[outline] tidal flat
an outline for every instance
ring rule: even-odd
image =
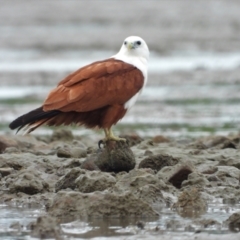
[[[176,1],[88,1],[23,1],[2,1],[0,11],[0,174],[0,237],[4,239],[37,239],[41,238],[64,239],[109,239],[113,240],[138,239],[188,240],[193,239],[239,239],[239,202],[240,198],[239,183],[239,170],[240,78],[240,2],[236,0],[202,0],[197,3],[191,0]],[[51,89],[68,74],[84,65],[100,59],[108,58],[118,51],[123,40],[130,35],[138,35],[145,39],[150,48],[149,73],[148,83],[137,103],[117,125],[114,130],[117,135],[121,135],[130,139],[130,147],[136,162],[133,170],[118,172],[105,172],[98,170],[91,171],[86,169],[85,161],[100,152],[96,143],[103,137],[101,130],[89,130],[82,127],[40,128],[31,135],[16,134],[8,128],[9,123],[18,116],[40,106]]]

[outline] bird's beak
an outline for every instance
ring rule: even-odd
[[[135,48],[134,43],[130,42],[129,42],[127,46],[129,50],[132,49],[134,49]]]

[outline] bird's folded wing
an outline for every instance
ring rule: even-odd
[[[132,97],[143,87],[144,79],[142,72],[132,65],[115,59],[110,59],[93,63],[82,68],[62,80],[56,88],[52,90],[43,105],[43,111],[58,110],[65,112],[72,111],[82,112],[91,111],[108,105],[123,104],[129,100]]]

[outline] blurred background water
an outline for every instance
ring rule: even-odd
[[[240,115],[240,74],[240,2],[236,0],[204,0],[196,2],[190,0],[178,1],[71,1],[37,1],[23,0],[21,1],[1,1],[0,16],[0,129],[2,133],[9,132],[7,125],[16,117],[41,105],[50,90],[69,73],[90,62],[109,57],[118,51],[124,39],[130,35],[138,35],[145,39],[149,46],[151,53],[149,64],[149,78],[148,85],[137,103],[116,128],[120,132],[135,132],[143,136],[162,134],[174,136],[183,135],[230,134],[238,131]],[[77,134],[94,134],[93,132],[80,128],[73,128]],[[37,129],[36,134],[51,132],[49,128]]]

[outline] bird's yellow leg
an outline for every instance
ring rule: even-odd
[[[107,141],[111,140],[116,141],[126,141],[126,139],[125,138],[121,138],[114,136],[113,132],[112,132],[111,128],[109,129],[104,128],[105,135],[105,139],[102,141]]]

